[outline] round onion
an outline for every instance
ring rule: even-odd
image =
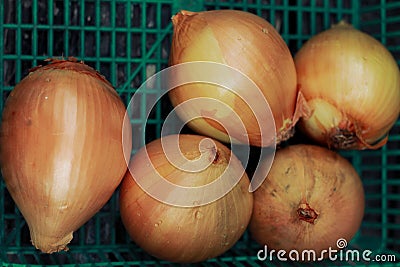
[[[51,64],[33,69],[28,76],[19,82],[11,92],[4,107],[0,132],[0,159],[2,174],[8,190],[28,224],[33,245],[43,252],[50,253],[69,249],[65,246],[73,239],[73,232],[85,223],[107,202],[122,179],[127,167],[122,142],[125,108],[117,93],[106,79],[87,65],[75,61],[53,60]],[[129,127],[124,129],[125,139],[124,149],[127,153],[130,149],[129,136],[131,131]]]
[[[170,59],[171,65],[188,62],[203,61],[215,62],[225,64],[241,72],[253,81],[262,92],[261,97],[265,97],[272,111],[277,134],[277,143],[289,138],[293,132],[293,127],[301,113],[301,105],[296,103],[301,101],[301,95],[298,99],[296,83],[296,72],[292,56],[286,44],[279,34],[270,23],[258,16],[247,12],[234,10],[213,10],[211,11],[197,12],[181,11],[172,18],[174,29]],[[270,145],[270,140],[263,140],[269,135],[262,135],[260,129],[264,125],[269,125],[267,121],[257,121],[255,114],[261,114],[265,108],[265,102],[257,96],[259,102],[255,105],[250,105],[246,99],[253,98],[255,94],[248,88],[241,88],[234,77],[221,77],[231,83],[233,92],[214,84],[196,83],[186,84],[169,91],[169,96],[173,105],[176,106],[190,99],[198,99],[193,105],[178,111],[178,115],[193,129],[197,132],[225,142],[245,143],[248,137],[250,145],[261,146]],[[247,134],[235,129],[228,134],[225,128],[231,124],[232,117],[231,113],[238,115],[246,128]],[[231,112],[226,112],[220,104],[211,106],[199,98],[202,97],[216,99],[231,107]],[[295,113],[296,106],[299,112]]]
[[[148,144],[137,152],[132,159],[125,177],[122,182],[120,190],[120,210],[123,223],[132,240],[150,254],[161,259],[176,262],[190,263],[203,261],[217,256],[231,248],[244,232],[249,222],[252,210],[253,196],[248,190],[249,186],[249,180],[240,162],[227,147],[216,141],[214,146],[201,147],[202,136],[181,134],[167,136],[156,140]],[[205,188],[190,205],[183,206],[167,204],[163,199],[157,199],[141,188],[158,188],[165,198],[177,198],[186,199],[191,198],[191,191],[181,193],[179,186],[190,188],[199,188],[217,181],[223,173],[227,173],[232,180],[235,175],[240,175],[238,182],[233,188],[220,198],[207,204],[201,205],[206,195],[215,193],[219,189],[212,190]],[[186,160],[196,162],[196,167],[206,163],[207,167],[197,172],[181,169],[188,166],[188,162],[180,161],[178,155],[172,152],[168,157],[161,142],[172,143],[171,139],[179,137],[179,146],[182,154]],[[158,182],[160,177],[176,185],[174,189],[168,190]],[[222,187],[229,188],[228,184]]]
[[[314,250],[318,258],[321,254],[322,250],[337,249],[337,240],[342,239],[350,241],[360,227],[364,212],[364,193],[362,183],[357,173],[350,163],[336,153],[325,148],[311,145],[295,145],[278,150],[270,172],[262,185],[254,194],[253,212],[249,228],[252,236],[260,245],[267,245],[268,250],[283,250],[290,254],[290,250],[295,250],[301,254],[303,250]]]
[[[299,124],[301,129],[312,138],[322,144],[341,149],[354,149],[379,148],[386,143],[388,133],[398,117],[400,112],[400,74],[398,66],[395,60],[388,50],[377,40],[367,34],[355,29],[344,21],[329,29],[316,35],[306,42],[296,55],[295,60],[299,89],[306,99],[312,114],[308,119],[302,119]]]

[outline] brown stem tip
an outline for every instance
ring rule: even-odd
[[[302,204],[301,203],[299,207],[297,210],[297,214],[300,220],[302,220],[312,224],[314,224],[314,223],[318,216],[318,214],[315,210],[310,207],[308,203]]]

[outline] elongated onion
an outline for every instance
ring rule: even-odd
[[[133,158],[130,164],[129,169],[121,185],[120,196],[120,210],[123,223],[133,241],[150,254],[164,260],[175,262],[197,262],[218,256],[232,247],[244,232],[249,222],[252,210],[253,198],[252,194],[248,192],[249,180],[240,162],[227,147],[216,141],[214,146],[201,146],[201,142],[205,137],[194,135],[179,135],[179,146],[181,153],[168,153],[163,147],[161,139],[156,140],[143,147]],[[221,190],[226,190],[223,196],[212,202],[204,201],[210,195],[217,194]],[[175,199],[186,201],[190,199],[190,203],[182,205],[171,205],[166,202],[167,199]],[[227,179],[221,186],[207,187],[221,178],[225,172]],[[176,135],[163,137],[166,144],[171,144]],[[172,188],[164,186],[160,179],[164,179],[174,184]],[[199,171],[188,170],[189,162],[194,162],[193,169],[202,166]],[[156,190],[162,197],[155,198],[148,190]],[[230,190],[230,182],[235,179],[239,182]],[[183,155],[183,162],[178,155]],[[181,191],[184,186],[186,191]],[[197,192],[194,188],[201,189]]]
[[[291,136],[293,127],[301,113],[301,105],[295,105],[298,98],[296,83],[296,74],[293,59],[287,46],[279,34],[270,23],[258,16],[244,11],[228,10],[213,10],[201,12],[180,11],[172,18],[174,29],[170,59],[170,65],[196,61],[209,61],[225,64],[248,76],[258,87],[263,93],[259,96],[250,89],[242,87],[234,77],[229,76],[220,78],[230,82],[233,92],[215,84],[193,83],[180,86],[168,93],[173,105],[176,106],[190,99],[198,99],[191,107],[180,110],[177,114],[193,129],[202,134],[210,136],[225,142],[245,143],[244,139],[248,137],[251,145],[260,146],[270,145],[270,140],[262,140],[270,137],[262,135],[259,127],[269,127],[268,118],[257,120],[255,114],[261,114],[266,107],[262,98],[267,100],[272,111],[277,134],[277,143],[287,139]],[[232,131],[228,133],[225,128],[232,124],[232,113],[236,113],[243,123],[247,132],[243,133],[232,126]],[[228,105],[232,110],[227,112],[218,105],[209,105],[199,97],[216,99]],[[256,97],[257,105],[251,105],[247,99]],[[299,112],[295,113],[296,106]],[[203,71],[208,71],[206,66]],[[297,102],[302,102],[300,97]]]
[[[351,149],[379,148],[386,143],[388,133],[398,117],[400,112],[400,72],[396,62],[388,50],[377,40],[367,34],[355,29],[344,21],[313,37],[300,49],[295,58],[299,88],[308,102],[312,115],[307,119],[301,120],[299,124],[301,129],[316,141],[334,148]]]
[[[322,250],[337,249],[337,240],[343,240],[350,241],[360,227],[364,212],[364,194],[362,182],[357,173],[350,163],[338,154],[323,147],[308,145],[294,145],[277,151],[271,170],[261,187],[254,194],[253,213],[249,227],[252,237],[259,243],[267,246],[269,251],[285,250],[287,259],[291,250],[295,250],[301,255],[304,250],[314,250],[316,258],[327,257],[327,253]],[[314,260],[305,258],[300,260]]]
[[[44,252],[50,253],[69,249],[65,246],[72,240],[74,232],[93,216],[108,200],[122,179],[127,167],[123,151],[122,136],[126,135],[124,147],[127,153],[130,149],[130,128],[123,129],[125,107],[115,90],[101,75],[87,65],[74,61],[54,60],[49,64],[32,70],[27,77],[20,81],[10,93],[3,111],[0,133],[0,159],[2,174],[8,190],[28,224],[33,245]]]

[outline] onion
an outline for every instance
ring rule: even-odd
[[[263,127],[269,127],[271,118],[263,118],[258,122],[256,115],[261,114],[267,107],[263,98],[265,97],[272,111],[277,133],[277,143],[287,139],[293,134],[293,126],[302,114],[301,96],[297,95],[295,66],[290,51],[282,38],[272,25],[262,18],[248,12],[233,10],[214,10],[199,12],[181,11],[172,18],[174,29],[170,59],[170,65],[198,61],[207,61],[225,64],[244,74],[254,82],[263,93],[259,96],[248,87],[241,87],[236,78],[231,76],[221,77],[230,84],[233,92],[215,84],[195,83],[186,84],[169,91],[169,96],[173,105],[176,106],[190,99],[198,99],[190,108],[179,109],[178,114],[184,122],[188,121],[188,126],[197,132],[217,139],[224,142],[247,143],[247,137],[251,145],[258,146],[267,146],[271,144],[270,140],[264,140],[270,136],[261,134]],[[232,113],[238,115],[243,123],[247,132],[243,133],[232,125]],[[230,112],[225,111],[222,104],[211,106],[200,97],[205,97],[219,100],[231,108]],[[251,105],[248,99],[256,98],[256,105]],[[226,128],[231,126],[229,134]]]
[[[227,147],[216,141],[212,141],[213,145],[208,145],[203,136],[182,134],[165,136],[150,143],[138,151],[131,160],[128,172],[122,182],[120,190],[120,209],[122,221],[126,229],[133,241],[150,254],[163,260],[185,263],[199,262],[219,255],[231,248],[244,232],[249,222],[252,210],[253,196],[248,190],[249,180],[240,162]],[[174,139],[178,139],[181,153],[168,153],[168,144],[175,144]],[[207,200],[209,195],[217,194],[221,188],[225,190],[225,194],[216,200],[211,202]],[[174,184],[174,188],[168,189],[160,182],[160,178]],[[172,198],[190,202],[186,204],[168,204]],[[163,197],[157,197],[149,193],[153,189],[157,190]],[[221,180],[225,182],[220,187],[212,186],[216,182]],[[230,191],[232,180],[238,180]],[[195,166],[200,167],[200,171],[194,171]],[[181,161],[180,154],[187,161]],[[228,179],[221,178],[225,174]],[[194,188],[200,189],[199,193]],[[192,162],[194,166],[189,167]]]
[[[323,250],[334,249],[338,248],[336,243],[339,239],[349,241],[355,234],[359,228],[363,217],[364,209],[364,193],[362,183],[357,173],[350,163],[336,153],[325,148],[317,146],[300,144],[287,147],[277,151],[271,170],[261,186],[254,194],[254,201],[253,212],[249,228],[251,235],[259,244],[267,245],[269,251],[285,250],[289,254],[291,250],[295,250],[301,254],[303,250],[314,250],[318,258]]]
[[[43,252],[50,253],[69,249],[65,246],[73,239],[73,232],[85,223],[107,202],[122,179],[127,168],[122,141],[125,108],[117,93],[106,79],[94,70],[80,61],[53,60],[51,64],[33,69],[28,76],[19,82],[11,92],[4,107],[0,132],[0,160],[3,178],[11,195],[27,222],[30,232],[32,244]],[[130,128],[125,128],[125,141],[124,146],[126,152],[130,151]]]
[[[309,118],[300,121],[299,126],[305,133],[315,140],[332,148],[347,149],[376,149],[386,144],[388,132],[394,124],[400,113],[400,74],[398,66],[395,60],[388,50],[377,40],[367,34],[355,29],[344,21],[337,25],[311,38],[298,52],[295,57],[298,82],[300,90],[306,99],[312,114]]]

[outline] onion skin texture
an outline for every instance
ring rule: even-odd
[[[73,233],[93,216],[109,199],[121,181],[127,168],[123,147],[127,153],[131,148],[130,137],[131,131],[130,127],[123,128],[125,106],[109,82],[97,72],[81,62],[70,60],[54,60],[49,64],[32,70],[29,75],[19,82],[11,92],[4,107],[0,132],[0,159],[2,175],[8,190],[29,226],[32,244],[43,252],[50,253],[68,250],[67,245],[73,238]],[[123,144],[122,140],[123,133],[126,137]]]
[[[160,259],[180,263],[192,263],[204,261],[217,256],[230,249],[243,234],[249,222],[252,210],[253,198],[252,194],[248,192],[249,180],[245,172],[234,188],[221,198],[208,204],[189,207],[183,207],[165,204],[152,197],[143,190],[136,181],[140,179],[152,180],[156,172],[152,167],[151,163],[143,158],[146,149],[142,148],[134,157],[130,165],[130,169],[141,168],[140,172],[147,174],[146,177],[133,177],[129,170],[122,182],[120,190],[120,207],[122,222],[133,241],[148,253]],[[216,179],[226,167],[231,151],[216,140],[218,158],[210,158],[212,164],[203,171],[198,173],[186,173],[176,168],[168,162],[162,150],[159,138],[147,145],[151,162],[156,165],[156,170],[167,180],[175,184],[191,187],[205,185]],[[196,145],[203,137],[195,135],[180,135],[182,153],[189,159],[197,159],[200,155]],[[233,172],[237,170],[243,171],[242,166],[237,158],[233,158]],[[169,195],[176,192],[168,192]]]
[[[241,72],[251,79],[259,88],[270,106],[275,122],[277,143],[285,140],[293,135],[293,127],[301,113],[295,115],[297,97],[296,72],[292,56],[285,42],[271,24],[262,18],[248,12],[233,10],[217,10],[198,12],[183,11],[178,13],[172,18],[174,29],[170,59],[170,65],[196,61],[209,61],[225,64]],[[217,139],[224,142],[243,143],[249,143],[255,146],[270,146],[270,140],[262,140],[268,137],[261,135],[260,127],[268,123],[261,121],[259,126],[253,113],[261,114],[260,110],[265,108],[261,100],[259,106],[250,106],[242,99],[229,90],[215,85],[198,83],[184,84],[168,92],[169,96],[174,107],[192,98],[207,97],[222,101],[234,110],[230,113],[224,112],[216,106],[210,107],[198,100],[191,110],[187,109],[177,114],[185,121],[192,118],[198,117],[187,124],[197,132]],[[247,133],[239,132],[231,132],[230,137],[224,128],[232,122],[231,113],[236,113],[240,118],[246,128]],[[243,97],[250,94],[248,88],[241,88],[233,79],[230,86],[239,96]],[[213,118],[204,118],[206,115]],[[233,78],[227,77],[229,81]]]
[[[317,258],[321,255],[321,251],[328,248],[337,249],[336,241],[340,238],[344,238],[349,242],[358,230],[363,217],[365,204],[363,185],[357,173],[350,163],[338,154],[325,148],[317,146],[300,144],[287,147],[277,151],[274,162],[268,175],[263,184],[254,193],[254,199],[253,212],[249,228],[252,238],[262,245],[267,245],[269,251],[273,249],[277,251],[282,249],[288,253],[292,250],[297,250],[300,254],[304,250],[315,250]]]
[[[305,98],[312,115],[307,119],[301,119],[298,125],[305,133],[320,144],[338,149],[376,149],[381,147],[386,143],[388,133],[400,115],[400,74],[398,66],[395,60],[388,50],[377,40],[367,34],[357,30],[345,22],[341,22],[327,30],[316,35],[306,42],[296,55],[295,60],[299,89]]]

